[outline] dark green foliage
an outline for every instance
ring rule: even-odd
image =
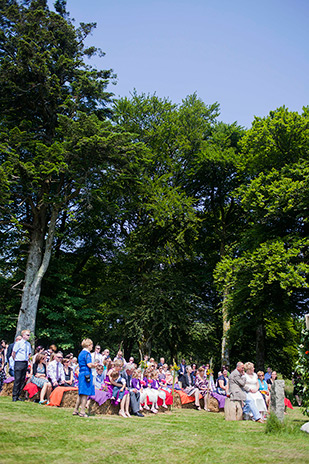
[[[281,422],[273,412],[269,415],[267,422],[266,421],[265,433],[268,434],[279,435],[283,435],[287,434],[290,435],[296,434],[294,435],[301,434],[299,425],[295,425],[286,421]]]
[[[186,97],[180,105],[153,95],[134,95],[114,102],[106,87],[113,75],[111,70],[99,71],[84,63],[84,59],[102,51],[93,47],[84,47],[84,40],[96,25],[82,23],[77,29],[71,24],[65,0],[55,1],[54,13],[43,1],[0,1],[0,200],[1,216],[0,333],[12,338],[18,312],[20,292],[34,262],[39,270],[48,246],[47,239],[55,234],[54,246],[50,250],[51,263],[42,282],[36,337],[43,344],[54,342],[64,350],[78,349],[81,338],[88,336],[115,351],[121,346],[127,356],[132,352],[137,359],[140,351],[172,359],[182,356],[205,363],[212,357],[219,368],[223,320],[230,319],[231,327],[228,336],[232,363],[256,359],[258,369],[267,362],[287,376],[295,364],[299,330],[298,323],[308,299],[308,143],[309,123],[307,107],[301,115],[281,107],[264,118],[256,118],[248,132],[237,125],[218,122],[219,107],[217,103],[207,105],[194,94]]]

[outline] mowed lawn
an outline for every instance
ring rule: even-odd
[[[72,410],[38,405],[33,403],[12,403],[11,398],[0,398],[0,464],[21,463],[58,464],[101,463],[130,463],[169,464],[191,462],[196,464],[201,463],[258,464],[267,463],[302,464],[309,463],[309,434],[299,431],[299,427],[307,420],[298,408],[288,413],[287,419],[295,428],[294,432],[280,434],[265,434],[265,425],[251,422],[225,422],[223,413],[218,414],[186,409],[138,418],[125,419],[117,416],[95,416],[87,418],[73,417]]]

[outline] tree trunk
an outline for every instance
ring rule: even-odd
[[[229,292],[227,286],[224,290],[223,297],[222,307],[223,329],[222,339],[221,356],[221,366],[226,365],[230,366],[229,365],[229,355],[228,336],[228,332],[230,328],[230,321],[228,315],[228,296]]]
[[[41,227],[36,227],[33,233],[32,233],[25,275],[25,281],[23,289],[21,305],[16,331],[17,336],[22,330],[26,329],[30,330],[34,335],[35,331],[35,327],[37,310],[41,291],[41,286],[42,280],[48,268],[52,251],[53,240],[55,233],[56,222],[58,214],[58,209],[53,209],[45,242],[45,248],[43,254],[45,228],[41,225]]]
[[[261,370],[265,371],[264,370],[265,356],[265,330],[263,321],[262,321],[257,325],[256,332],[256,371]]]

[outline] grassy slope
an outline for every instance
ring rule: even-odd
[[[0,398],[0,464],[23,463],[55,464],[82,463],[147,463],[152,464],[168,462],[170,464],[186,462],[220,464],[226,463],[233,464],[272,463],[309,464],[309,435],[298,430],[305,420],[299,409],[289,412],[287,420],[295,425],[295,432],[291,434],[273,435],[265,435],[265,425],[251,422],[224,422],[224,415],[192,410],[177,410],[163,414],[141,418],[124,419],[117,416],[97,416],[88,418],[72,417],[72,410],[60,408],[52,408],[31,403],[12,403],[10,398]]]

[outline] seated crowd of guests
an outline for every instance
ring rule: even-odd
[[[173,366],[168,366],[163,357],[158,362],[146,355],[138,366],[132,356],[126,361],[120,349],[113,360],[108,349],[102,350],[97,344],[92,352],[92,341],[87,347],[90,364],[91,382],[93,389],[89,395],[95,398],[96,392],[109,392],[111,401],[120,405],[119,414],[124,417],[130,417],[129,406],[135,415],[142,416],[143,409],[149,410],[156,415],[158,411],[158,401],[163,408],[167,408],[166,400],[171,393],[173,384],[176,390],[180,390],[194,398],[196,409],[201,410],[200,398],[204,398],[204,409],[207,410],[208,402],[206,398],[212,396],[217,399],[220,407],[224,407],[225,398],[230,396],[230,388],[229,371],[227,366],[223,366],[215,381],[208,364],[199,367],[195,364],[187,365],[184,358],[176,370],[177,377]],[[40,391],[40,404],[47,404],[52,390],[59,386],[70,387],[78,387],[80,378],[78,360],[71,352],[65,356],[52,344],[47,351],[41,346],[37,346],[30,363],[21,357],[29,355],[29,331],[23,331],[21,336],[17,338],[13,344],[6,346],[2,342],[0,348],[0,392],[5,378],[10,375],[16,376],[13,392],[13,401],[17,401],[24,383],[20,382],[20,366],[27,365],[26,382],[36,385]],[[277,378],[276,372],[268,368],[266,373],[259,371],[255,373],[253,364],[249,362],[243,365],[242,375],[245,380],[246,399],[250,399],[251,409],[247,412],[252,416],[264,420],[269,407],[272,382]],[[85,416],[86,397],[83,403],[83,416]],[[16,350],[20,357],[16,358]],[[74,414],[79,414],[77,409]]]
[[[229,394],[229,371],[227,366],[223,366],[215,381],[208,363],[198,368],[196,364],[186,365],[184,358],[176,370],[177,374],[173,371],[174,367],[167,364],[163,358],[158,362],[146,355],[138,366],[132,356],[126,361],[120,349],[113,360],[108,349],[101,351],[101,346],[97,345],[89,355],[89,361],[91,355],[91,380],[95,391],[110,391],[110,400],[120,405],[119,414],[124,417],[130,417],[129,406],[135,415],[142,416],[143,409],[148,410],[155,414],[158,412],[158,401],[165,409],[167,398],[171,394],[173,383],[176,390],[180,390],[194,398],[196,409],[201,410],[200,397],[204,398],[204,409],[207,410],[207,399],[211,395],[217,399],[220,406],[224,406],[225,399]],[[79,366],[75,357],[70,353],[65,356],[52,344],[47,351],[41,346],[37,347],[27,369],[26,381],[36,385],[40,390],[40,404],[47,404],[52,390],[59,386],[72,387],[77,387],[79,382]],[[276,378],[276,372],[268,368],[264,377],[264,372],[260,371],[256,374],[252,363],[247,363],[243,365],[246,382],[246,390],[263,420],[269,407],[271,385]],[[8,375],[14,374],[14,348],[24,341],[17,338],[10,351],[10,345],[6,351],[7,356],[5,360],[3,344],[0,352],[0,389],[1,389],[7,366]]]

